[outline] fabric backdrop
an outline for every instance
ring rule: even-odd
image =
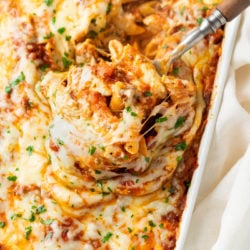
[[[229,73],[218,118],[213,137],[212,142],[197,201],[192,218],[184,250],[250,250],[250,6],[242,16],[230,67]]]

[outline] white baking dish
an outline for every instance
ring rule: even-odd
[[[221,103],[222,97],[228,74],[231,58],[234,47],[235,40],[240,22],[240,16],[231,22],[226,24],[225,31],[225,37],[223,42],[222,51],[222,55],[219,61],[211,100],[211,104],[208,116],[207,124],[203,134],[198,154],[198,166],[194,173],[190,187],[187,196],[186,206],[183,213],[176,245],[176,250],[185,250],[184,245],[192,215],[199,189],[202,177],[203,172],[206,164],[206,161],[213,133]]]

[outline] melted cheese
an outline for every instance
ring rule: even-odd
[[[95,0],[83,1],[56,0],[50,1],[36,0],[0,1],[0,4],[0,115],[0,248],[9,249],[87,249],[174,249],[186,191],[184,186],[186,179],[181,176],[191,167],[192,161],[187,160],[188,151],[198,139],[197,132],[204,120],[203,112],[206,107],[203,99],[205,74],[214,74],[214,69],[204,66],[215,58],[220,45],[212,36],[177,61],[168,75],[160,76],[149,59],[160,58],[173,49],[187,31],[197,25],[197,17],[207,16],[206,8],[212,9],[214,2],[194,3],[188,0],[136,1],[124,1],[120,0],[104,1]]]

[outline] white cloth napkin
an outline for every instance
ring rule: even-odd
[[[250,250],[250,6],[244,13],[241,20],[240,28],[238,32],[235,48],[233,53],[232,60],[221,106],[213,138],[196,205],[192,218],[184,250]]]

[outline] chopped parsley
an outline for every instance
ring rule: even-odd
[[[174,75],[178,75],[179,73],[179,69],[180,68],[177,67],[173,68],[173,73]]]
[[[166,197],[164,202],[167,203],[169,202],[169,197]]]
[[[206,12],[208,9],[208,7],[207,6],[203,6],[202,10],[201,8],[202,12]]]
[[[122,212],[125,212],[126,210],[125,206],[122,206],[121,209]]]
[[[129,226],[128,229],[129,233],[131,233],[133,231]]]
[[[102,150],[104,151],[105,149],[105,147],[101,144],[99,144],[98,147]]]
[[[164,226],[162,222],[160,225],[159,223],[159,227],[162,228],[164,228],[162,227]]]
[[[175,187],[171,186],[173,187],[170,187],[168,191],[170,194],[174,194],[175,192]]]
[[[146,240],[150,237],[147,235],[142,235],[142,237],[145,241]]]
[[[182,26],[180,30],[183,32],[187,31],[186,30],[186,27],[184,26]]]
[[[56,22],[56,17],[54,15],[52,18],[52,23],[55,24]]]
[[[10,93],[12,90],[12,86],[11,85],[7,85],[5,88],[5,92],[8,93]]]
[[[57,31],[59,34],[63,34],[66,30],[66,28],[65,27],[61,27],[57,29]]]
[[[180,11],[180,14],[183,16],[186,9],[186,6],[183,6]]]
[[[87,36],[87,38],[95,39],[98,35],[98,33],[97,32],[93,30],[89,30],[89,31],[86,36]]]
[[[109,232],[107,233],[106,234],[103,238],[102,241],[102,243],[106,243],[111,237],[113,234],[111,232]]]
[[[19,214],[14,214],[10,217],[12,221],[13,220],[17,218],[21,218],[22,216],[22,214],[18,213]]]
[[[33,211],[31,211],[31,214],[28,220],[31,222],[34,222],[35,220],[35,215]]]
[[[129,106],[128,106],[125,108],[127,112],[131,112],[132,110],[133,109]]]
[[[49,69],[49,65],[50,64],[46,63],[42,65],[38,68],[43,72],[45,72],[48,67]]]
[[[71,40],[71,36],[70,35],[66,35],[65,39],[66,41],[70,41]]]
[[[181,162],[183,158],[181,157],[183,156],[177,156],[176,159],[177,163]]]
[[[109,2],[106,8],[106,13],[107,15],[111,12],[112,4],[113,3]]]
[[[62,59],[63,64],[65,69],[69,68],[72,63],[66,56],[63,56]]]
[[[32,228],[33,227],[29,226],[25,228],[25,237],[28,241],[30,235],[32,231]]]
[[[149,97],[153,95],[152,94],[150,91],[145,91],[144,94],[145,97]]]
[[[36,208],[36,214],[40,214],[46,212],[47,210],[44,205],[39,206],[41,207]]]
[[[186,142],[182,142],[180,143],[175,146],[175,150],[178,151],[184,151],[186,148],[187,147]]]
[[[45,3],[48,7],[52,5],[53,0],[44,0]]]
[[[99,32],[104,32],[106,29],[106,27],[101,27],[103,28],[100,28]]]
[[[145,160],[148,164],[150,161],[150,157],[145,157]]]
[[[62,146],[63,144],[64,146],[64,141],[59,138],[57,138],[57,143]]]
[[[32,154],[34,150],[34,146],[31,146],[31,145],[27,147],[26,150],[27,151],[29,155],[33,155]]]
[[[202,16],[201,18],[200,16],[198,19],[197,17],[197,22],[200,26],[203,20]]]
[[[156,118],[155,122],[157,123],[161,123],[166,121],[169,119],[166,117],[167,116],[163,117]]]
[[[129,106],[128,105],[125,109],[129,114],[130,112],[130,115],[135,117],[138,115],[134,112],[133,112],[131,107]]]
[[[187,189],[188,188],[189,188],[191,184],[191,182],[189,181],[185,181],[184,183]]]
[[[134,181],[137,183],[139,183],[140,180],[138,178]]]
[[[10,181],[15,182],[17,180],[17,176],[9,176],[6,178]]]
[[[96,25],[96,19],[94,18],[91,19],[91,24]]]
[[[11,92],[13,87],[16,86],[21,82],[25,80],[25,76],[23,72],[21,72],[21,73],[16,79],[11,82],[10,83],[10,84],[5,87],[5,91],[6,93],[10,93]]]
[[[4,228],[6,224],[4,223],[6,222],[0,221],[0,228]]]
[[[40,218],[40,222],[45,225],[49,225],[53,223],[54,219],[42,220],[44,219]]]
[[[185,117],[184,116],[180,116],[177,120],[174,127],[176,129],[182,126],[185,121]]]
[[[96,151],[96,147],[95,146],[91,146],[89,149],[88,153],[91,155],[93,155],[95,152]]]
[[[51,31],[50,33],[44,36],[43,39],[49,39],[53,37],[54,35]]]
[[[95,170],[95,174],[102,174],[102,172],[98,170]]]
[[[155,225],[151,219],[149,222],[149,225],[152,227],[156,227],[156,223]]]

